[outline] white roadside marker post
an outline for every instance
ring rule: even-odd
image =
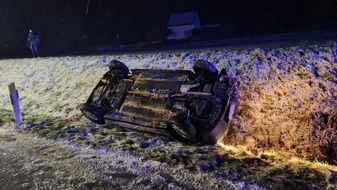
[[[10,95],[10,97],[13,108],[16,124],[16,128],[19,129],[21,128],[22,120],[22,118],[19,103],[19,96],[18,92],[15,87],[15,84],[13,83],[11,83],[8,87]]]

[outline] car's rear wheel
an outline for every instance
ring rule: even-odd
[[[218,75],[218,71],[216,67],[211,63],[205,60],[202,60],[200,59],[194,62],[193,69],[195,73],[199,76],[199,75],[203,74],[205,79],[210,82],[214,81],[216,80]]]
[[[127,66],[123,63],[117,60],[113,60],[109,63],[108,67],[109,66],[110,71],[111,71],[115,70],[119,72],[119,74],[125,75],[126,76],[129,72],[129,70]]]
[[[86,118],[95,123],[100,125],[105,124],[105,122],[104,118],[105,112],[101,109],[98,107],[88,104],[83,104],[80,110],[84,114]]]

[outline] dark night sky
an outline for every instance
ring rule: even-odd
[[[60,0],[56,1],[34,0],[1,0],[0,5],[1,16],[0,21],[1,33],[0,43],[1,49],[0,58],[17,57],[30,57],[30,52],[25,46],[27,33],[30,28],[40,35],[41,41],[40,53],[46,56],[62,54],[96,46],[107,46],[157,40],[163,40],[168,33],[166,26],[170,14],[175,12],[198,11],[200,16],[201,24],[221,23],[222,27],[229,26],[235,30],[229,37],[222,29],[208,36],[203,36],[202,40],[216,39],[249,35],[265,35],[279,33],[305,31],[329,29],[337,27],[337,0],[291,0],[287,1],[275,0],[90,0],[87,16],[86,11],[88,0]]]

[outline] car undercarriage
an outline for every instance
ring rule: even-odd
[[[82,106],[81,110],[88,119],[98,124],[115,125],[140,131],[172,136],[179,140],[193,142],[214,143],[226,134],[235,108],[235,89],[233,80],[223,68],[218,74],[216,67],[207,61],[203,60],[197,60],[193,67],[194,72],[187,70],[163,70],[141,69],[134,69],[130,72],[124,64],[118,61],[114,60],[110,63],[110,69],[102,78],[94,89],[87,102]]]

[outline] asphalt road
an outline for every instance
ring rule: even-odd
[[[104,54],[120,54],[142,52],[142,53],[153,52],[171,51],[192,50],[203,50],[205,49],[210,50],[214,49],[218,50],[227,49],[246,49],[263,48],[265,49],[282,48],[297,46],[304,46],[311,45],[319,43],[324,43],[333,40],[337,40],[337,30],[318,30],[318,31],[287,33],[274,34],[270,35],[250,36],[204,41],[188,41],[166,42],[161,44],[145,46],[141,46],[134,44],[115,46],[93,47],[89,49],[81,50],[75,53],[68,53],[71,55],[82,55],[87,54],[91,55]]]
[[[7,128],[2,127],[0,130],[0,190],[21,190],[34,189],[38,190],[47,189],[58,189],[62,190],[71,189],[96,189],[93,187],[109,188],[109,184],[99,184],[103,182],[97,182],[98,177],[100,180],[104,179],[97,176],[96,177],[97,171],[88,164],[83,163],[79,158],[75,157],[76,153],[76,150],[62,147],[55,143],[39,138],[35,138],[29,135],[27,137],[25,134],[16,132]]]

